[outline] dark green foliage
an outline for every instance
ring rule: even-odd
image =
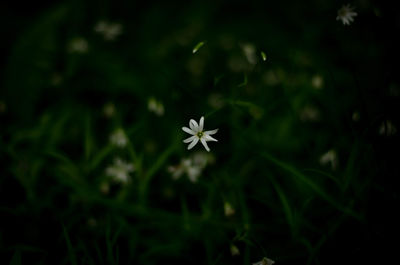
[[[387,264],[396,254],[392,240],[398,240],[399,220],[396,215],[399,199],[397,179],[400,175],[398,164],[399,136],[399,42],[392,37],[399,29],[398,13],[392,6],[367,0],[351,3],[358,15],[351,25],[345,26],[335,19],[342,2],[305,1],[197,1],[189,3],[117,1],[68,1],[20,6],[12,4],[0,8],[3,35],[1,64],[0,105],[0,264],[102,264],[106,265],[129,264],[252,264],[267,256],[278,264]],[[180,129],[192,119],[198,120],[205,116],[205,130],[219,129],[215,137],[219,142],[209,142],[214,163],[208,163],[195,184],[185,174],[175,181],[168,170],[204,148],[199,143],[191,150],[181,141],[189,136]],[[126,184],[113,180],[108,172],[117,157],[135,167]],[[94,29],[100,20],[122,24],[122,34],[110,41]],[[129,140],[124,149],[110,142],[110,136],[121,127]],[[151,97],[165,109],[148,110]],[[231,255],[232,245],[239,250],[240,255]],[[70,48],[75,39],[81,47]]]

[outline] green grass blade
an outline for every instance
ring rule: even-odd
[[[285,194],[277,182],[271,177],[269,179],[271,182],[278,195],[283,207],[284,212],[286,216],[287,221],[292,233],[292,235],[295,235],[296,234],[296,230],[294,218],[292,209],[287,198]]]
[[[14,254],[11,260],[10,265],[19,265],[23,264],[21,262],[21,254],[20,250],[16,250],[14,253]]]
[[[64,225],[62,223],[63,231],[66,242],[67,245],[69,258],[72,265],[77,265],[77,262],[73,247],[72,246],[68,233]]]
[[[275,158],[266,152],[262,152],[261,155],[264,158],[292,175],[302,182],[322,198],[334,207],[339,210],[357,219],[361,219],[360,215],[356,213],[350,209],[344,206],[337,202],[334,198],[329,195],[317,184],[298,170],[290,165],[279,160]]]

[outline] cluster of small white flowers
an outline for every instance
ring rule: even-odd
[[[182,130],[192,135],[192,136],[182,141],[185,143],[189,143],[190,142],[187,149],[189,150],[193,148],[198,142],[200,140],[205,149],[209,152],[210,150],[206,142],[209,141],[219,141],[214,138],[210,135],[217,133],[218,129],[213,130],[209,131],[203,131],[204,123],[204,117],[200,117],[199,125],[196,121],[192,119],[190,120],[189,125],[190,129],[187,127],[182,127]]]
[[[122,25],[118,23],[111,23],[104,21],[99,21],[94,28],[95,31],[103,36],[105,40],[110,41],[111,41],[115,40],[118,36],[122,34]]]
[[[275,263],[276,262],[268,258],[265,257],[260,261],[252,264],[255,265],[271,265]]]
[[[337,15],[336,20],[341,20],[344,26],[345,25],[350,25],[350,23],[354,21],[354,17],[357,16],[357,13],[353,11],[353,9],[348,3],[347,5],[343,5],[338,11]]]
[[[163,104],[159,101],[152,97],[148,99],[148,110],[154,113],[158,116],[162,116],[164,113],[164,108]]]
[[[122,148],[126,146],[129,140],[126,135],[123,129],[121,128],[120,128],[116,130],[110,135],[110,142],[114,145]]]
[[[114,163],[106,169],[106,175],[112,177],[114,181],[126,184],[129,180],[129,173],[133,172],[134,170],[134,166],[132,163],[128,163],[119,158],[115,158]]]
[[[73,53],[80,53],[82,54],[87,52],[89,47],[88,43],[85,38],[78,37],[71,40],[68,45],[68,52]]]
[[[204,169],[208,164],[213,162],[214,159],[212,155],[207,154],[203,152],[198,152],[187,158],[181,160],[180,164],[173,166],[169,166],[167,169],[170,174],[171,174],[173,179],[176,180],[180,178],[184,174],[186,174],[191,182],[195,183],[198,179]]]
[[[332,149],[333,150],[330,150],[321,156],[319,161],[321,165],[325,166],[326,165],[330,164],[333,171],[334,170],[337,168],[338,164],[338,160],[336,151]]]

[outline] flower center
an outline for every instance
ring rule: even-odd
[[[202,132],[198,132],[197,134],[198,138],[200,138],[205,134]]]

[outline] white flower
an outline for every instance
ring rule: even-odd
[[[116,39],[122,32],[122,25],[117,23],[110,23],[105,21],[102,21],[98,22],[94,29],[95,31],[96,32],[102,34],[105,40],[112,41]]]
[[[164,108],[163,104],[155,99],[156,98],[150,97],[148,101],[148,107],[149,111],[153,112],[158,116],[162,116],[164,113]]]
[[[337,168],[338,162],[337,154],[336,154],[335,150],[330,150],[324,154],[320,157],[320,161],[319,161],[321,165],[325,165],[330,164],[333,171],[334,170]]]
[[[68,47],[68,51],[71,53],[86,53],[88,50],[88,45],[87,41],[83,38],[73,38],[69,43]]]
[[[349,25],[351,24],[349,23],[354,21],[353,17],[357,16],[357,13],[353,11],[353,8],[348,4],[349,5],[344,5],[338,10],[338,14],[336,18],[336,20],[341,20],[344,26],[345,25]]]
[[[275,263],[276,262],[268,258],[265,257],[260,261],[252,264],[255,265],[271,265]]]
[[[129,173],[134,171],[134,165],[131,163],[127,163],[119,158],[116,158],[113,165],[109,166],[106,170],[106,175],[107,175],[113,178],[114,180],[118,182],[127,183],[129,179]]]
[[[191,142],[188,147],[187,149],[189,150],[193,148],[197,143],[200,140],[203,145],[208,152],[210,151],[210,150],[206,142],[209,141],[217,141],[216,139],[210,136],[216,133],[217,133],[218,129],[213,130],[209,131],[203,131],[204,123],[204,117],[201,117],[199,124],[194,120],[192,118],[189,123],[190,129],[186,127],[182,127],[182,130],[192,135],[192,136],[182,141],[185,143],[187,143]]]
[[[112,133],[110,137],[110,142],[114,145],[122,148],[126,146],[128,142],[128,139],[123,129],[119,128]]]

